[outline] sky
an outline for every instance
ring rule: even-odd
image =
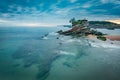
[[[86,19],[94,21],[95,20],[109,20],[120,19],[120,0],[0,0],[0,26],[49,26],[60,25],[69,24],[69,20],[74,17],[77,19],[82,19],[86,18]]]

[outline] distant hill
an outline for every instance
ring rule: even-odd
[[[120,24],[118,24],[106,21],[89,21],[89,27],[92,28],[108,28],[109,29],[120,28]]]
[[[114,22],[104,21],[88,21],[89,25],[88,27],[93,28],[104,28],[111,29],[115,29],[119,28],[120,30],[120,24],[112,23]],[[72,28],[74,26],[70,25],[64,25],[62,26]]]

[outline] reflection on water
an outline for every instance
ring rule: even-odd
[[[69,36],[62,36],[55,33],[54,32],[62,28],[1,28],[0,31],[0,80],[119,80],[120,78],[119,76],[120,72],[120,46],[119,46],[115,44],[112,44],[118,48],[114,47],[115,48],[109,47],[105,47],[99,46],[95,47],[94,45],[105,44],[105,45],[109,43],[104,42],[100,42],[92,41],[88,39],[84,38],[80,38],[76,39]],[[49,34],[48,35],[44,37],[45,34]]]

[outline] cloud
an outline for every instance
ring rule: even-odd
[[[0,23],[5,23],[9,21],[6,20],[0,19]]]
[[[105,3],[109,3],[120,4],[120,0],[101,0],[101,2],[105,4]]]
[[[101,0],[102,3],[108,3],[110,1],[108,0]]]
[[[39,6],[42,7],[44,6],[44,3],[40,3]]]
[[[10,16],[9,15],[8,13],[4,13],[2,14],[1,15],[1,16],[6,17]]]
[[[30,13],[30,8],[28,7],[24,7],[24,12],[28,13],[29,11]]]
[[[113,9],[119,9],[120,7],[120,5],[116,5],[118,6],[113,7]]]
[[[75,3],[77,0],[70,0],[71,3]]]
[[[26,0],[22,1],[20,0],[16,0],[12,2],[7,1],[9,0],[5,0],[0,3],[0,19],[9,20],[7,21],[12,21],[20,23],[21,22],[32,23],[29,25],[37,25],[38,23],[51,24],[68,24],[69,19],[73,17],[80,19],[86,18],[90,20],[95,19],[93,20],[98,20],[113,19],[120,18],[120,14],[119,7],[120,9],[119,3],[120,1],[118,0],[54,0],[51,2],[47,2],[50,0],[35,0],[34,2],[30,0]],[[3,5],[3,3],[5,4],[7,5]],[[13,22],[12,23],[11,25],[13,25]],[[34,23],[36,24],[33,24]]]
[[[52,24],[48,23],[50,24],[44,23],[35,22],[31,22],[17,21],[12,21],[4,20],[0,19],[0,24],[3,26],[18,26],[22,27],[22,26],[35,27],[42,27],[40,26],[49,27],[53,27],[58,26],[56,24]]]
[[[18,6],[17,9],[18,12],[21,12],[22,11],[22,7]]]
[[[90,8],[91,6],[91,4],[85,4],[81,7],[86,8]]]

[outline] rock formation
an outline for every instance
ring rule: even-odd
[[[64,35],[68,35],[80,37],[83,36],[93,35],[97,36],[98,39],[105,41],[107,39],[103,36],[104,34],[95,30],[90,29],[89,26],[88,20],[85,19],[81,20],[77,20],[73,19],[69,21],[72,23],[72,29],[65,31],[61,31],[63,30],[58,31],[57,33]]]

